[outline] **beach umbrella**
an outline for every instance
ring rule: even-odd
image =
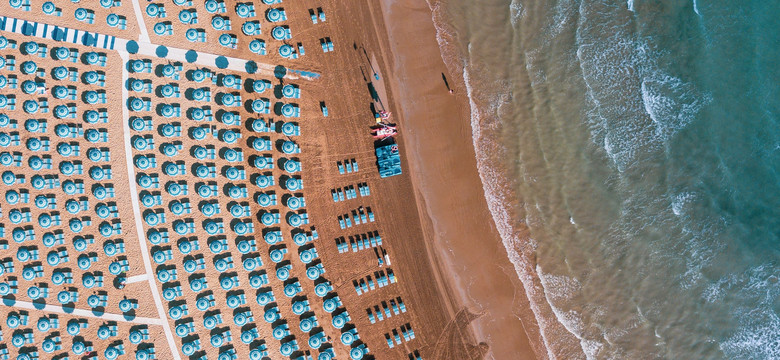
[[[70,199],[66,201],[65,206],[66,211],[67,211],[72,214],[76,214],[80,211],[81,207],[77,201],[73,199]],[[41,196],[41,202],[44,207],[48,204],[48,200],[45,197]],[[36,197],[36,206],[38,202],[39,197]]]
[[[333,317],[332,322],[333,327],[337,329],[341,329],[345,326],[347,321],[346,317],[343,313]]]
[[[35,93],[38,87],[38,86],[34,81],[30,80],[26,80],[22,82],[22,91],[26,94],[31,94]]]
[[[310,280],[314,280],[318,279],[321,275],[321,270],[317,267],[309,267],[306,271],[306,275]]]
[[[216,0],[208,0],[205,2],[205,6],[206,10],[210,13],[214,13],[217,12],[219,8],[219,4],[218,3]]]
[[[272,329],[272,335],[276,340],[281,340],[287,336],[288,332],[288,330],[283,326],[278,326]]]
[[[314,321],[309,318],[305,318],[300,321],[299,326],[301,330],[305,333],[308,333],[314,326]]]
[[[90,168],[89,173],[91,178],[96,181],[100,181],[104,179],[106,176],[106,172],[102,167],[98,166],[94,166]]]
[[[225,27],[226,21],[223,17],[219,16],[215,16],[214,18],[213,16],[211,23],[212,27],[216,30],[223,30]]]
[[[287,189],[287,190],[294,191],[301,190],[302,186],[300,179],[293,178],[289,178],[285,181],[285,185]]]
[[[153,26],[153,30],[155,33],[156,34],[161,36],[166,34],[167,28],[166,24],[159,22]]]
[[[15,190],[9,190],[6,194],[5,198],[7,203],[11,205],[14,205],[18,203],[20,199],[20,197],[19,193]]]
[[[249,253],[252,249],[252,245],[246,240],[242,240],[238,242],[237,247],[240,253],[245,254]],[[252,258],[247,258],[247,260],[248,260]]]
[[[169,315],[172,319],[176,320],[180,319],[183,315],[183,310],[178,306],[174,306],[169,309]]]
[[[252,10],[251,6],[245,3],[241,3],[236,6],[236,13],[241,17],[247,17],[251,14],[251,10]]]
[[[299,293],[301,289],[300,290],[300,286],[297,282],[295,283],[287,284],[284,288],[283,290],[284,294],[288,297],[292,297]]]
[[[80,333],[81,327],[78,321],[74,319],[71,319],[67,324],[66,330],[69,335],[74,336],[78,335]]]
[[[286,267],[282,267],[278,269],[277,268],[276,274],[277,278],[282,281],[284,281],[289,278],[289,269]]]
[[[269,309],[264,312],[264,320],[269,323],[272,323],[279,319],[280,316],[276,307]]]
[[[268,212],[261,215],[261,221],[264,225],[269,226],[273,226],[276,221],[275,216],[271,213]]]
[[[35,100],[28,100],[24,101],[23,106],[25,112],[31,114],[37,113],[38,110],[40,106],[38,102]]]
[[[196,350],[195,346],[191,343],[186,343],[182,345],[182,351],[185,355],[189,356],[193,354]]]
[[[316,254],[314,248],[312,248],[301,252],[299,256],[301,261],[305,264],[309,263],[314,259]]]
[[[265,120],[258,118],[259,119],[255,119],[252,123],[252,127],[253,131],[258,132],[264,132],[268,130]],[[255,141],[259,141],[259,138],[255,140]]]
[[[258,262],[253,258],[247,258],[242,262],[243,268],[247,271],[252,271],[258,266]]]
[[[195,70],[191,73],[192,80],[196,82],[200,82],[204,81],[206,77],[206,73],[202,70],[199,69]]]
[[[28,289],[27,293],[28,297],[32,299],[32,300],[36,300],[42,297],[42,292],[40,288],[36,286],[32,286]],[[41,325],[41,321],[39,321],[38,324],[38,329],[42,331],[47,331],[48,329],[48,325],[43,326]],[[46,324],[48,324],[48,320],[47,319]],[[40,328],[45,327],[42,329]]]
[[[266,102],[260,99],[257,99],[252,101],[252,110],[257,113],[263,113],[267,109],[268,105]]]
[[[118,25],[120,21],[120,19],[118,15],[113,13],[108,15],[107,14],[106,21],[108,25],[113,27]]]
[[[91,288],[95,286],[96,282],[96,281],[93,275],[89,274],[85,274],[82,279],[82,284],[87,288]]]
[[[172,77],[175,75],[176,71],[175,67],[173,65],[169,64],[165,64],[162,68],[162,72],[164,76],[168,77]],[[171,91],[170,95],[173,95],[173,89],[171,86]],[[169,86],[171,85],[166,85]]]
[[[183,10],[179,13],[178,17],[180,21],[184,24],[190,24],[193,19],[193,13],[189,10]]]
[[[238,140],[239,136],[235,131],[229,130],[225,130],[220,133],[221,140],[229,144],[233,144],[234,143]]]
[[[265,188],[271,185],[272,183],[272,178],[269,176],[258,176],[255,181],[256,185],[261,188]]]
[[[198,188],[197,191],[200,196],[206,198],[214,195],[211,188],[207,186],[203,185]],[[213,208],[214,204],[207,203],[202,206],[201,210],[205,215],[210,216],[217,213],[217,209]]]
[[[60,263],[61,259],[58,253],[53,251],[47,255],[47,263],[51,266],[56,266]]]
[[[57,85],[52,88],[52,95],[57,99],[63,99],[67,97],[69,92],[67,88],[65,86]]]
[[[161,8],[161,5],[153,3],[148,5],[145,9],[146,14],[150,17],[155,18],[157,17],[160,12]]]
[[[185,35],[186,39],[190,41],[196,41],[198,37],[198,30],[193,28],[189,28],[191,29],[186,30]]]
[[[54,246],[56,241],[56,237],[51,233],[46,233],[42,235],[42,240],[43,244],[47,247],[51,247]]]
[[[38,70],[38,65],[33,61],[25,61],[24,63],[23,61],[21,68],[23,73],[26,74],[32,74]]]
[[[265,47],[265,43],[261,40],[257,39],[251,40],[248,46],[251,52],[259,54],[263,51]]]
[[[264,306],[271,302],[273,299],[272,295],[268,293],[270,292],[259,293],[256,299],[257,303],[262,306]]]
[[[107,190],[104,186],[100,185],[99,185],[94,188],[93,193],[93,194],[97,199],[101,200],[105,199],[108,195],[108,191]]]
[[[71,57],[71,52],[69,48],[65,47],[57,47],[54,52],[55,58],[59,60],[65,60]]]
[[[323,301],[323,308],[326,312],[331,313],[337,309],[338,305],[336,298],[333,298]]]
[[[84,93],[83,98],[86,103],[91,104],[96,104],[99,100],[99,96],[97,92],[95,91],[88,91]]]
[[[362,350],[359,348],[354,348],[350,350],[350,358],[354,360],[360,360],[363,358],[364,354],[363,350]]]
[[[283,86],[282,91],[283,96],[288,97],[293,97],[295,94],[296,90],[295,86],[294,86],[290,84],[287,84]]]
[[[39,50],[39,45],[37,42],[31,41],[32,42],[28,42],[24,43],[23,47],[26,54],[37,54]]]
[[[88,65],[96,65],[100,59],[100,56],[95,52],[87,52],[85,55],[85,59]],[[141,61],[137,61],[135,62],[139,62]]]
[[[220,229],[219,225],[215,222],[211,220],[204,222],[204,230],[210,235],[215,235],[219,233]]]
[[[326,283],[320,283],[316,285],[315,286],[315,294],[320,297],[324,297],[330,290],[330,286]]]
[[[49,1],[47,1],[42,4],[42,10],[45,14],[50,15],[54,13],[56,11],[56,7],[53,2]]]
[[[8,166],[12,165],[14,161],[13,157],[10,153],[6,152],[0,154],[0,164],[7,166]]]
[[[301,246],[305,244],[308,240],[308,238],[306,234],[301,232],[297,233],[293,236],[293,240],[296,245]],[[288,204],[289,206],[289,201]]]
[[[296,125],[293,123],[289,122],[282,124],[282,133],[287,136],[291,136],[296,135]]]
[[[111,241],[106,241],[103,246],[104,253],[108,256],[114,256],[117,252],[117,248],[115,244]],[[108,231],[109,236],[113,231],[113,230],[110,224],[106,222],[101,224],[100,229],[101,234],[105,236]],[[105,228],[107,231],[104,231]]]
[[[2,175],[2,179],[4,184],[9,185],[13,185],[16,181],[16,176],[13,172],[9,171],[5,171]],[[41,180],[43,180],[42,177]]]
[[[279,54],[283,57],[287,58],[291,56],[294,50],[293,50],[292,46],[287,44],[284,44],[280,46],[279,50]]]
[[[298,172],[302,169],[301,168],[300,162],[296,161],[297,160],[287,159],[289,160],[285,161],[284,168],[286,172],[293,173]]]
[[[243,34],[248,36],[253,35],[257,32],[258,28],[260,27],[258,23],[251,21],[246,21],[248,22],[244,22],[242,26],[242,30]]]
[[[277,26],[272,29],[272,37],[277,40],[283,40],[287,37],[285,28],[281,26]]]
[[[57,80],[61,80],[65,79],[68,75],[69,71],[66,67],[62,66],[57,66],[59,67],[55,67],[52,71],[52,76]]]
[[[193,120],[199,121],[205,119],[205,113],[203,109],[199,108],[190,108],[190,115]],[[204,139],[206,135],[206,131],[202,128],[198,127],[199,128],[193,128],[193,136],[196,140],[200,140]],[[194,97],[194,92],[193,95]]]
[[[110,264],[109,265],[109,272],[113,275],[117,275],[121,274],[122,271],[121,266],[118,262],[115,261]]]
[[[249,279],[249,283],[251,287],[256,289],[263,285],[264,282],[262,278],[258,275],[251,275]]]
[[[232,44],[234,37],[230,34],[224,33],[218,37],[218,40],[221,45],[225,46],[229,46]]]
[[[228,190],[228,195],[232,198],[236,199],[244,197],[243,188],[233,185],[235,186],[231,186]]]
[[[272,8],[267,11],[266,16],[267,20],[271,22],[275,22],[283,20],[284,14],[283,10],[281,10],[276,8]]]
[[[297,227],[301,225],[303,221],[302,221],[301,217],[297,214],[292,213],[287,215],[287,221],[290,226]]]
[[[25,248],[19,248],[16,255],[18,261],[25,262],[30,259],[30,255],[29,251]]]
[[[79,257],[76,262],[80,269],[84,270],[88,270],[92,265],[92,261],[90,261],[88,256],[85,254],[81,254],[83,255],[79,255]],[[94,284],[95,282],[95,278],[91,275],[87,276],[86,274],[83,279],[82,279],[85,285],[88,284]]]
[[[30,268],[24,268],[22,272],[22,278],[26,280],[31,281],[35,278],[36,274],[34,269]]]
[[[281,109],[282,115],[286,117],[293,117],[295,116],[296,108],[293,104],[284,104]]]
[[[278,235],[277,232],[269,232],[264,235],[264,239],[267,244],[272,245],[273,245],[281,241],[281,236]]]
[[[223,105],[228,106],[232,106],[236,104],[237,100],[235,96],[230,93],[226,93],[222,95],[221,100]]]
[[[87,246],[88,245],[86,240],[82,237],[75,237],[73,240],[74,248],[78,251],[82,251],[86,250]],[[87,256],[83,257],[80,256],[78,261],[77,263],[81,269],[82,259],[86,260],[86,265],[89,266],[90,262],[88,258],[86,257]]]

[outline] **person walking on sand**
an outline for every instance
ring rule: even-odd
[[[445,85],[449,93],[452,94],[454,93],[453,89],[450,86],[447,79],[446,75],[442,72],[441,75]]]

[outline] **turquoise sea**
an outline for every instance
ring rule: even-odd
[[[542,330],[539,340],[549,359],[780,359],[780,1],[736,0],[451,0],[433,3],[440,44],[449,69],[464,76],[472,107],[472,126],[480,171],[489,205]],[[529,225],[532,239],[517,238],[517,227]]]

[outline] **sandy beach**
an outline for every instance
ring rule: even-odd
[[[176,36],[155,36],[148,18],[140,38],[136,14],[126,2],[119,13],[128,21],[127,30],[111,29],[100,24],[104,33],[173,47],[181,46],[219,55],[233,56],[321,74],[321,78],[305,79],[294,76],[273,80],[275,85],[296,84],[304,95],[296,103],[301,110],[299,146],[305,190],[294,194],[306,198],[306,214],[312,222],[303,231],[317,230],[317,252],[326,272],[321,280],[304,282],[301,292],[313,308],[303,315],[317,315],[324,326],[315,328],[335,345],[333,352],[341,358],[352,348],[365,344],[370,348],[369,359],[529,359],[542,357],[537,326],[488,210],[477,168],[471,136],[468,101],[459,74],[450,74],[442,60],[430,9],[425,2],[407,0],[345,3],[335,0],[326,0],[316,4],[285,3],[286,25],[293,29],[298,50],[305,44],[307,53],[294,61],[278,55],[282,40],[268,44],[268,56],[256,56],[244,46],[235,49],[214,46],[213,42],[181,44],[185,24],[171,25]],[[143,227],[139,213],[152,211],[139,206],[135,177],[141,173],[129,159],[140,154],[130,148],[130,131],[120,81],[123,76],[146,81],[150,89],[168,84],[172,80],[148,73],[127,73],[125,60],[145,61],[156,69],[175,61],[127,52],[109,54],[107,97],[111,120],[105,129],[112,136],[110,145],[118,209],[130,264],[127,274],[132,280],[127,287],[106,290],[111,299],[126,297],[141,300],[136,317],[119,324],[121,337],[136,323],[148,325],[148,343],[155,344],[158,359],[178,358],[181,347],[196,336],[174,338],[170,330],[185,323],[204,323],[206,317],[194,311],[194,304],[204,295],[186,288],[196,278],[215,285],[226,275],[247,277],[245,273],[205,270],[191,276],[180,270],[181,281],[167,284],[156,280],[151,267],[159,270],[191,258],[177,246],[186,240],[197,244],[200,233],[157,247],[146,243],[151,224]],[[391,122],[398,123],[403,175],[384,179],[379,178],[370,127],[375,124],[374,114],[381,110],[392,113]],[[313,288],[327,280],[334,288],[325,299],[337,294],[360,334],[359,342],[341,344],[338,340],[346,330],[329,326],[333,315],[323,309],[323,296],[314,297]],[[283,229],[286,234],[300,230],[285,225],[266,229],[259,220],[264,207],[246,202],[253,216],[245,221],[254,224],[259,245],[253,254],[266,256],[279,246],[267,246],[261,237],[268,231]],[[263,307],[253,306],[260,339],[269,339],[270,358],[279,359],[279,346],[271,334],[278,324],[262,323]],[[337,220],[340,216],[370,209],[377,221],[345,229]],[[339,202],[332,200],[332,190],[368,184],[372,194]],[[340,249],[340,244],[366,234],[379,234],[384,242],[377,247]],[[391,273],[398,282],[367,291],[355,290],[365,280],[377,279]],[[185,285],[185,292],[163,307],[158,297],[173,285]],[[187,305],[196,314],[179,321],[166,315],[174,304]],[[299,339],[306,355],[305,341],[315,333],[292,327],[284,339]],[[294,299],[278,297],[272,305],[291,319]],[[407,311],[377,319],[375,314],[388,304],[404,304]],[[328,20],[312,26],[308,10],[322,5]],[[361,170],[341,175],[336,163],[355,160]],[[101,351],[109,344],[91,333],[82,335]],[[150,253],[167,251],[171,256],[153,265],[149,261]],[[167,121],[150,109],[134,111],[155,121]],[[218,72],[248,79],[266,76],[226,70]],[[321,38],[335,43],[335,53],[319,50]],[[214,346],[195,353],[216,357],[224,350]],[[244,154],[257,150],[244,140],[234,146]],[[178,145],[193,149],[201,140],[183,138]],[[186,220],[200,225],[209,219],[196,212]],[[184,95],[175,105],[185,109],[195,103]],[[199,86],[184,77],[176,81],[183,89]],[[9,314],[23,305],[8,301],[2,313]],[[180,64],[183,74],[203,68],[194,64]],[[56,308],[30,310],[36,320]],[[180,177],[193,185],[201,180],[191,172]],[[282,295],[286,286],[280,281],[267,286]],[[91,317],[92,330],[104,320],[98,312]],[[293,275],[305,280],[305,266],[296,266]],[[249,357],[249,347],[236,348],[239,358]],[[415,336],[400,341],[399,335],[413,329]],[[228,318],[221,291],[217,290],[220,307]],[[302,248],[292,247],[288,257],[299,257]],[[55,18],[51,24],[69,25],[67,18]],[[37,10],[22,15],[31,20],[42,14]],[[182,118],[184,133],[194,123]],[[290,138],[273,133],[276,143]],[[326,105],[330,115],[324,118],[320,105]],[[86,308],[84,296],[75,307]],[[247,287],[251,304],[256,293]],[[22,44],[23,36],[8,36]],[[108,13],[99,9],[97,16],[102,19]],[[211,40],[220,33],[209,30]],[[234,338],[241,334],[235,323]],[[287,101],[278,94],[273,101]],[[157,133],[157,142],[167,141]],[[62,320],[78,317],[64,314]],[[253,115],[238,109],[246,118]],[[65,339],[65,349],[73,342]],[[84,53],[89,48],[77,46]]]
[[[487,344],[486,357],[497,359],[526,359],[544,357],[544,350],[536,345],[541,344],[535,319],[528,307],[528,302],[488,210],[477,171],[472,139],[468,101],[460,74],[450,74],[442,61],[428,5],[413,1],[383,1],[381,7],[390,40],[384,44],[386,54],[394,54],[388,60],[392,75],[391,85],[399,106],[407,158],[410,163],[418,206],[432,260],[444,274],[443,279],[451,294],[452,305],[481,315],[471,323],[476,340]],[[449,93],[442,75],[446,77],[453,94]]]

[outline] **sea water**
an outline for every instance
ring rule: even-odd
[[[540,355],[560,359],[780,359],[780,123],[780,1],[753,0],[430,0],[443,54],[449,70],[463,75],[472,111],[472,127],[479,168],[489,206],[541,327]],[[521,226],[529,226],[531,238],[519,237]]]

